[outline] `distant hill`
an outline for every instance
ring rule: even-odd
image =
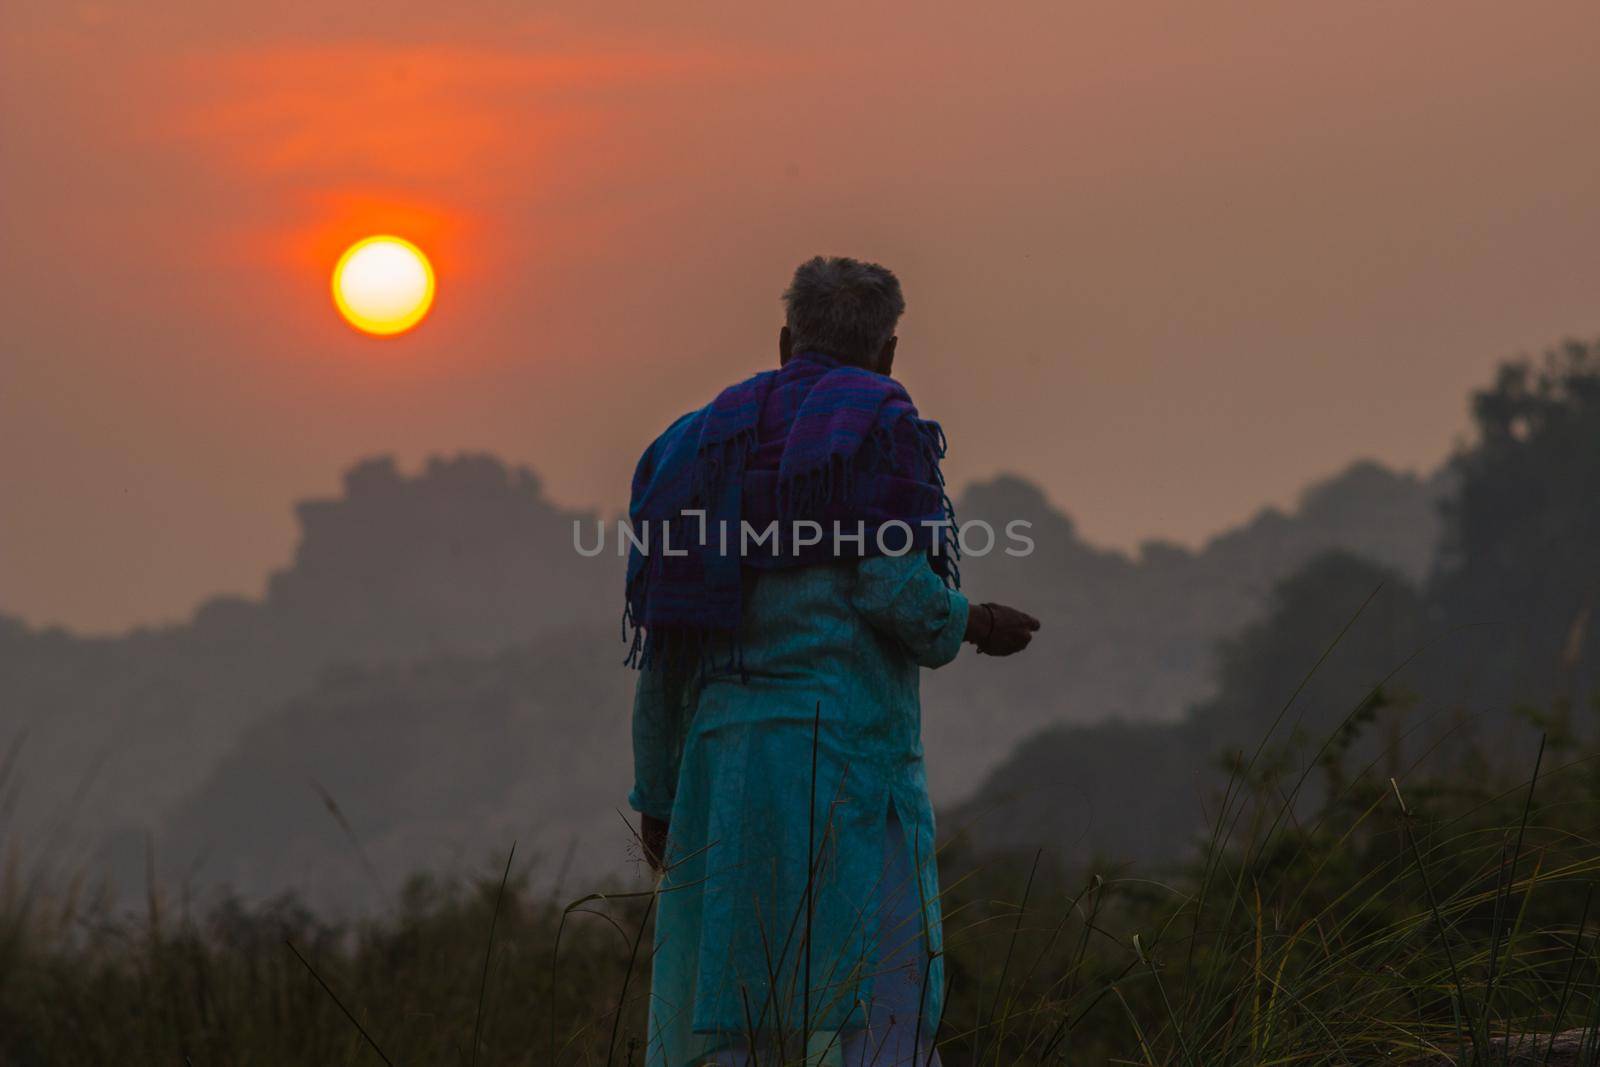
[[[1214,644],[1263,613],[1274,585],[1321,551],[1338,548],[1354,551],[1417,581],[1426,572],[1439,536],[1437,505],[1447,486],[1445,474],[1423,479],[1364,461],[1307,488],[1291,513],[1270,508],[1194,551],[1167,542],[1147,542],[1136,556],[1094,548],[1080,538],[1070,518],[1051,508],[1036,488],[1018,477],[1004,477],[969,488],[958,505],[961,519],[983,518],[1000,529],[1013,517],[1030,520],[1037,551],[1024,560],[993,553],[963,566],[964,588],[975,598],[1019,605],[1042,619],[1041,637],[1029,653],[1003,664],[970,655],[925,678],[924,734],[930,754],[930,777],[936,798],[947,803],[963,798],[1025,737],[1056,725],[1120,719],[1131,723],[1176,720],[1211,688]]]
[[[488,657],[442,657],[422,662],[329,671],[314,687],[245,730],[235,745],[166,820],[161,838],[171,877],[188,876],[200,884],[229,884],[256,896],[293,890],[326,911],[395,898],[405,880],[422,865],[436,872],[481,874],[496,867],[514,842],[520,862],[534,862],[536,883],[552,889],[562,877],[574,895],[633,872],[627,861],[632,840],[618,812],[626,809],[632,676],[620,668],[612,630],[578,629],[556,632]],[[136,855],[143,842],[125,839],[114,846]]]
[[[611,552],[586,560],[572,550],[572,521],[597,518],[552,505],[533,474],[484,455],[432,460],[414,476],[379,458],[351,468],[341,497],[298,505],[301,537],[291,564],[270,577],[264,597],[213,599],[184,624],[94,640],[0,618],[0,695],[6,738],[24,737],[7,829],[24,853],[67,866],[105,855],[129,878],[143,875],[145,831],[152,830],[159,865],[176,877],[230,881],[251,894],[297,884],[350,900],[372,885],[311,782],[334,797],[385,883],[409,867],[477,861],[515,836],[526,849],[560,849],[580,837],[574,870],[599,870],[620,858],[626,839],[614,813],[627,793],[629,674],[619,664],[620,563]],[[965,587],[977,598],[1015,602],[1041,616],[1047,629],[1034,653],[1003,665],[970,655],[925,678],[925,728],[935,797],[948,804],[970,793],[1024,736],[1062,723],[1169,720],[1208,690],[1211,645],[1263,611],[1271,585],[1324,547],[1351,547],[1413,575],[1425,567],[1436,538],[1439,483],[1360,464],[1308,490],[1292,513],[1268,510],[1196,551],[1151,542],[1135,556],[1093,548],[1028,482],[1012,476],[973,486],[957,501],[961,518],[1030,519],[1037,552],[1023,561],[998,555],[967,561]]]
[[[1073,865],[1096,861],[1137,863],[1143,869],[1184,856],[1215,815],[1230,772],[1224,754],[1243,754],[1261,772],[1276,770],[1310,816],[1334,775],[1343,779],[1369,766],[1403,777],[1407,760],[1425,752],[1449,723],[1425,721],[1437,708],[1410,704],[1430,655],[1449,651],[1424,640],[1424,613],[1414,585],[1395,571],[1342,549],[1320,553],[1274,586],[1267,613],[1216,644],[1212,656],[1215,693],[1189,707],[1177,721],[1057,723],[1024,739],[945,823],[947,833],[969,826],[967,839],[976,853],[1031,852],[1042,844],[1056,861]],[[1368,708],[1372,720],[1325,764],[1313,764],[1314,754],[1358,708]],[[1367,700],[1379,684],[1387,695],[1381,707]]]
[[[431,459],[417,475],[404,475],[387,457],[361,462],[348,470],[340,498],[302,502],[296,509],[302,533],[292,563],[270,577],[263,599],[217,598],[202,605],[187,623],[110,638],[81,638],[60,629],[37,630],[0,616],[0,744],[21,740],[6,829],[25,857],[56,856],[61,864],[81,863],[83,849],[110,828],[154,827],[180,799],[201,784],[249,727],[304,690],[330,665],[396,663],[449,654],[486,654],[576,625],[616,625],[621,576],[614,558],[581,559],[572,550],[572,522],[596,516],[560,509],[544,496],[536,475],[483,455]]]

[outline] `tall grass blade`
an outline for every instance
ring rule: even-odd
[[[472,1052],[471,1063],[476,1067],[478,1060],[480,1032],[484,1009],[484,1004],[488,978],[492,956],[495,930],[517,843],[513,841],[494,903],[485,953],[472,1037]]]
[[[378,1057],[389,1067],[394,1067],[393,1063],[372,1037],[310,963],[299,951],[290,939],[286,938],[284,943],[360,1034]]]

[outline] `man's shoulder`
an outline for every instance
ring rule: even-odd
[[[634,479],[636,490],[641,484],[649,479],[663,462],[663,458],[672,452],[674,445],[688,437],[695,435],[694,427],[696,418],[704,413],[706,408],[702,407],[682,414],[653,438],[648,446],[644,449],[636,466]]]
[[[705,407],[703,406],[682,414],[673,420],[657,437],[657,441],[671,436],[678,432],[691,420],[705,411]]]

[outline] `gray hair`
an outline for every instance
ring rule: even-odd
[[[897,277],[886,267],[849,258],[816,256],[800,265],[783,297],[793,353],[819,352],[854,365],[871,368],[884,344],[890,339],[906,306]]]

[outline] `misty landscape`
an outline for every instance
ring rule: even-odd
[[[1152,540],[1132,554],[1097,548],[1021,473],[973,483],[956,500],[960,518],[1031,523],[1032,555],[968,558],[963,579],[972,594],[1029,603],[1049,638],[1004,676],[973,654],[925,677],[924,732],[955,917],[951,1058],[973,1063],[1100,1059],[1122,1046],[1121,1023],[1092,1011],[1145,955],[1135,932],[1200,920],[1205,899],[1150,897],[1148,877],[1233,881],[1223,930],[1260,941],[1262,914],[1235,911],[1247,884],[1322,923],[1345,899],[1337,878],[1394,872],[1341,923],[1379,924],[1305,962],[1308,998],[1367,982],[1362,998],[1415,998],[1420,1017],[1395,1032],[1375,1028],[1373,1008],[1323,1006],[1294,1018],[1380,1048],[1441,1048],[1440,1006],[1469,1004],[1449,940],[1491,936],[1462,966],[1488,970],[1480,1020],[1455,1032],[1461,1048],[1490,1049],[1502,914],[1518,892],[1523,938],[1504,942],[1503,1012],[1544,1013],[1537,990],[1567,963],[1557,1027],[1577,993],[1589,894],[1600,869],[1595,841],[1595,599],[1600,590],[1600,346],[1570,342],[1535,361],[1511,361],[1470,400],[1476,434],[1443,468],[1419,476],[1364,459],[1307,486],[1291,510],[1265,509],[1196,550]],[[382,456],[349,467],[339,497],[299,503],[296,553],[255,598],[215,597],[181,624],[89,638],[8,618],[0,631],[8,922],[14,939],[59,921],[61,975],[50,997],[88,1011],[71,951],[87,951],[133,1014],[218,1049],[235,1048],[205,1018],[255,1020],[256,1007],[214,1008],[207,966],[234,973],[229,988],[305,989],[298,940],[365,996],[404,1005],[413,1023],[448,999],[481,1039],[463,988],[433,984],[473,964],[490,904],[490,962],[507,883],[514,892],[495,989],[546,998],[534,1016],[496,1015],[498,1040],[511,1050],[570,1031],[548,1058],[615,1059],[620,1028],[640,1025],[643,1000],[626,995],[634,958],[596,926],[571,932],[565,951],[595,973],[578,981],[555,977],[569,918],[609,905],[616,923],[647,928],[650,889],[625,807],[631,686],[617,620],[620,560],[576,552],[573,527],[611,518],[556,507],[533,471],[466,453],[406,471]],[[1084,929],[1076,950],[1028,925],[1039,958],[1020,981],[1040,998],[1010,1033],[963,990],[1001,982],[1034,893],[1057,901]],[[150,966],[199,1006],[149,1017],[116,949],[122,915],[148,929]],[[348,1045],[332,991],[303,1005],[319,1022],[292,1047]],[[385,969],[426,935],[453,961],[419,973]],[[1151,1042],[1229,1042],[1231,1031],[1171,1019]],[[446,1033],[394,1021],[386,1038],[432,1049]],[[1235,967],[1235,948],[1198,957],[1195,979]],[[1016,926],[1002,958],[984,924],[995,917]],[[1414,825],[1462,828],[1417,846]],[[1077,1025],[1048,1022],[1088,998]],[[1201,992],[1242,1010],[1238,989]],[[1361,828],[1390,802],[1402,818]],[[213,964],[179,962],[208,943]],[[1412,856],[1429,910],[1417,913]],[[1282,942],[1282,968],[1295,958],[1297,934]],[[1438,811],[1425,825],[1405,795]],[[1421,936],[1431,909],[1441,940]],[[1091,952],[1095,929],[1115,946]]]
[[[269,577],[262,599],[217,598],[200,606],[188,623],[111,638],[81,638],[7,618],[0,634],[0,669],[15,770],[9,785],[13,839],[30,859],[47,855],[58,873],[106,869],[123,890],[143,894],[148,849],[165,885],[226,886],[255,900],[294,890],[320,906],[359,910],[383,903],[416,867],[477,874],[515,842],[553,884],[563,870],[579,880],[632,876],[623,804],[631,772],[628,732],[632,681],[618,636],[621,563],[611,551],[586,559],[573,549],[573,522],[584,523],[587,539],[598,516],[564,511],[544,497],[537,474],[482,454],[434,459],[413,475],[380,457],[347,470],[342,497],[297,505],[301,534],[293,561]],[[1265,510],[1196,551],[1152,541],[1135,557],[1090,546],[1023,476],[973,484],[956,500],[960,519],[1028,520],[1037,549],[1028,559],[993,555],[968,561],[964,581],[975,596],[1032,605],[1051,633],[1050,646],[1002,674],[971,655],[926,678],[925,735],[936,801],[953,806],[979,795],[1008,758],[1072,727],[1175,722],[1214,689],[1215,646],[1270,610],[1273,588],[1319,553],[1341,548],[1415,583],[1425,575],[1438,537],[1442,472],[1423,479],[1362,461],[1306,490],[1293,512]],[[1147,844],[1116,814],[1119,798],[1070,775],[1072,791],[1049,800],[1083,825],[1055,841],[1075,859],[1091,846],[1148,859]],[[1080,801],[1095,791],[1097,825]],[[1370,590],[1351,584],[1349,607]],[[1069,742],[1060,769],[1077,766]]]

